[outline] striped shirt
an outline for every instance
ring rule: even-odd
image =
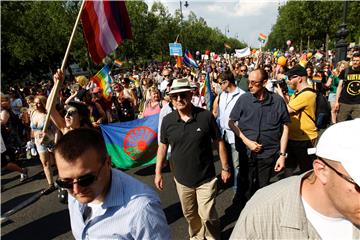
[[[165,215],[162,209],[158,195],[149,187],[130,176],[116,169],[112,169],[112,180],[110,189],[104,201],[98,210],[94,214],[89,221],[83,221],[83,214],[87,206],[78,202],[75,198],[70,195],[68,200],[72,232],[76,240],[77,239],[140,239],[144,240],[151,239],[170,239],[170,230],[166,220]]]

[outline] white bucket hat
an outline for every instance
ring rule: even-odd
[[[183,78],[181,79],[177,79],[173,80],[173,82],[171,86],[169,94],[173,94],[176,93],[189,91],[193,90],[190,84],[190,83],[187,78]]]
[[[353,180],[360,186],[360,122],[360,118],[356,118],[358,119],[341,122],[333,125],[326,130],[325,131],[320,138],[316,147],[316,155],[322,158],[326,159],[340,162],[344,168]]]

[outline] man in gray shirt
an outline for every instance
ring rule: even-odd
[[[327,129],[320,138],[315,151],[317,158],[313,163],[313,170],[307,172],[302,175],[287,178],[260,190],[252,197],[243,210],[229,239],[360,239],[360,171],[359,150],[358,146],[360,135],[355,133],[360,133],[360,119],[335,124]]]

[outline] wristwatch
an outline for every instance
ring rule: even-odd
[[[281,153],[280,151],[279,155],[282,156],[284,156],[286,159],[288,157],[288,153]]]

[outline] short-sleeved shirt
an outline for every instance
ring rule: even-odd
[[[161,131],[161,136],[160,143],[171,145],[171,158],[172,168],[175,178],[179,183],[188,187],[196,187],[204,183],[211,181],[215,176],[215,169],[212,148],[212,140],[217,140],[221,138],[220,132],[216,124],[215,119],[211,113],[204,109],[192,106],[192,117],[185,123],[180,117],[178,111],[174,111],[165,116],[162,122]]]
[[[272,156],[280,150],[280,141],[282,134],[283,126],[281,125],[288,123],[290,120],[286,105],[283,99],[279,96],[266,90],[266,96],[264,101],[260,101],[249,92],[240,96],[235,105],[230,115],[230,119],[238,122],[238,126],[243,134],[249,139],[257,142],[263,145],[263,150],[257,154],[257,158],[267,158]]]
[[[231,240],[242,239],[322,239],[311,223],[307,218],[302,201],[301,190],[302,181],[308,177],[312,171],[300,175],[286,178],[282,180],[261,189],[257,191],[251,199],[247,202],[245,207],[242,211],[238,220],[230,237]],[[353,229],[353,239],[359,239],[360,235],[360,231],[354,224]]]
[[[316,109],[316,93],[309,91],[302,92],[296,93],[290,97],[290,102],[289,100],[288,106],[296,112],[290,115],[291,121],[289,128],[289,140],[299,141],[303,141],[312,140],[317,138],[318,134],[316,125],[312,119],[316,119],[315,115]]]
[[[342,90],[340,94],[339,101],[340,103],[351,104],[360,104],[360,70],[355,70],[351,68],[346,71],[344,71],[339,77],[344,80],[343,81],[343,86]]]

